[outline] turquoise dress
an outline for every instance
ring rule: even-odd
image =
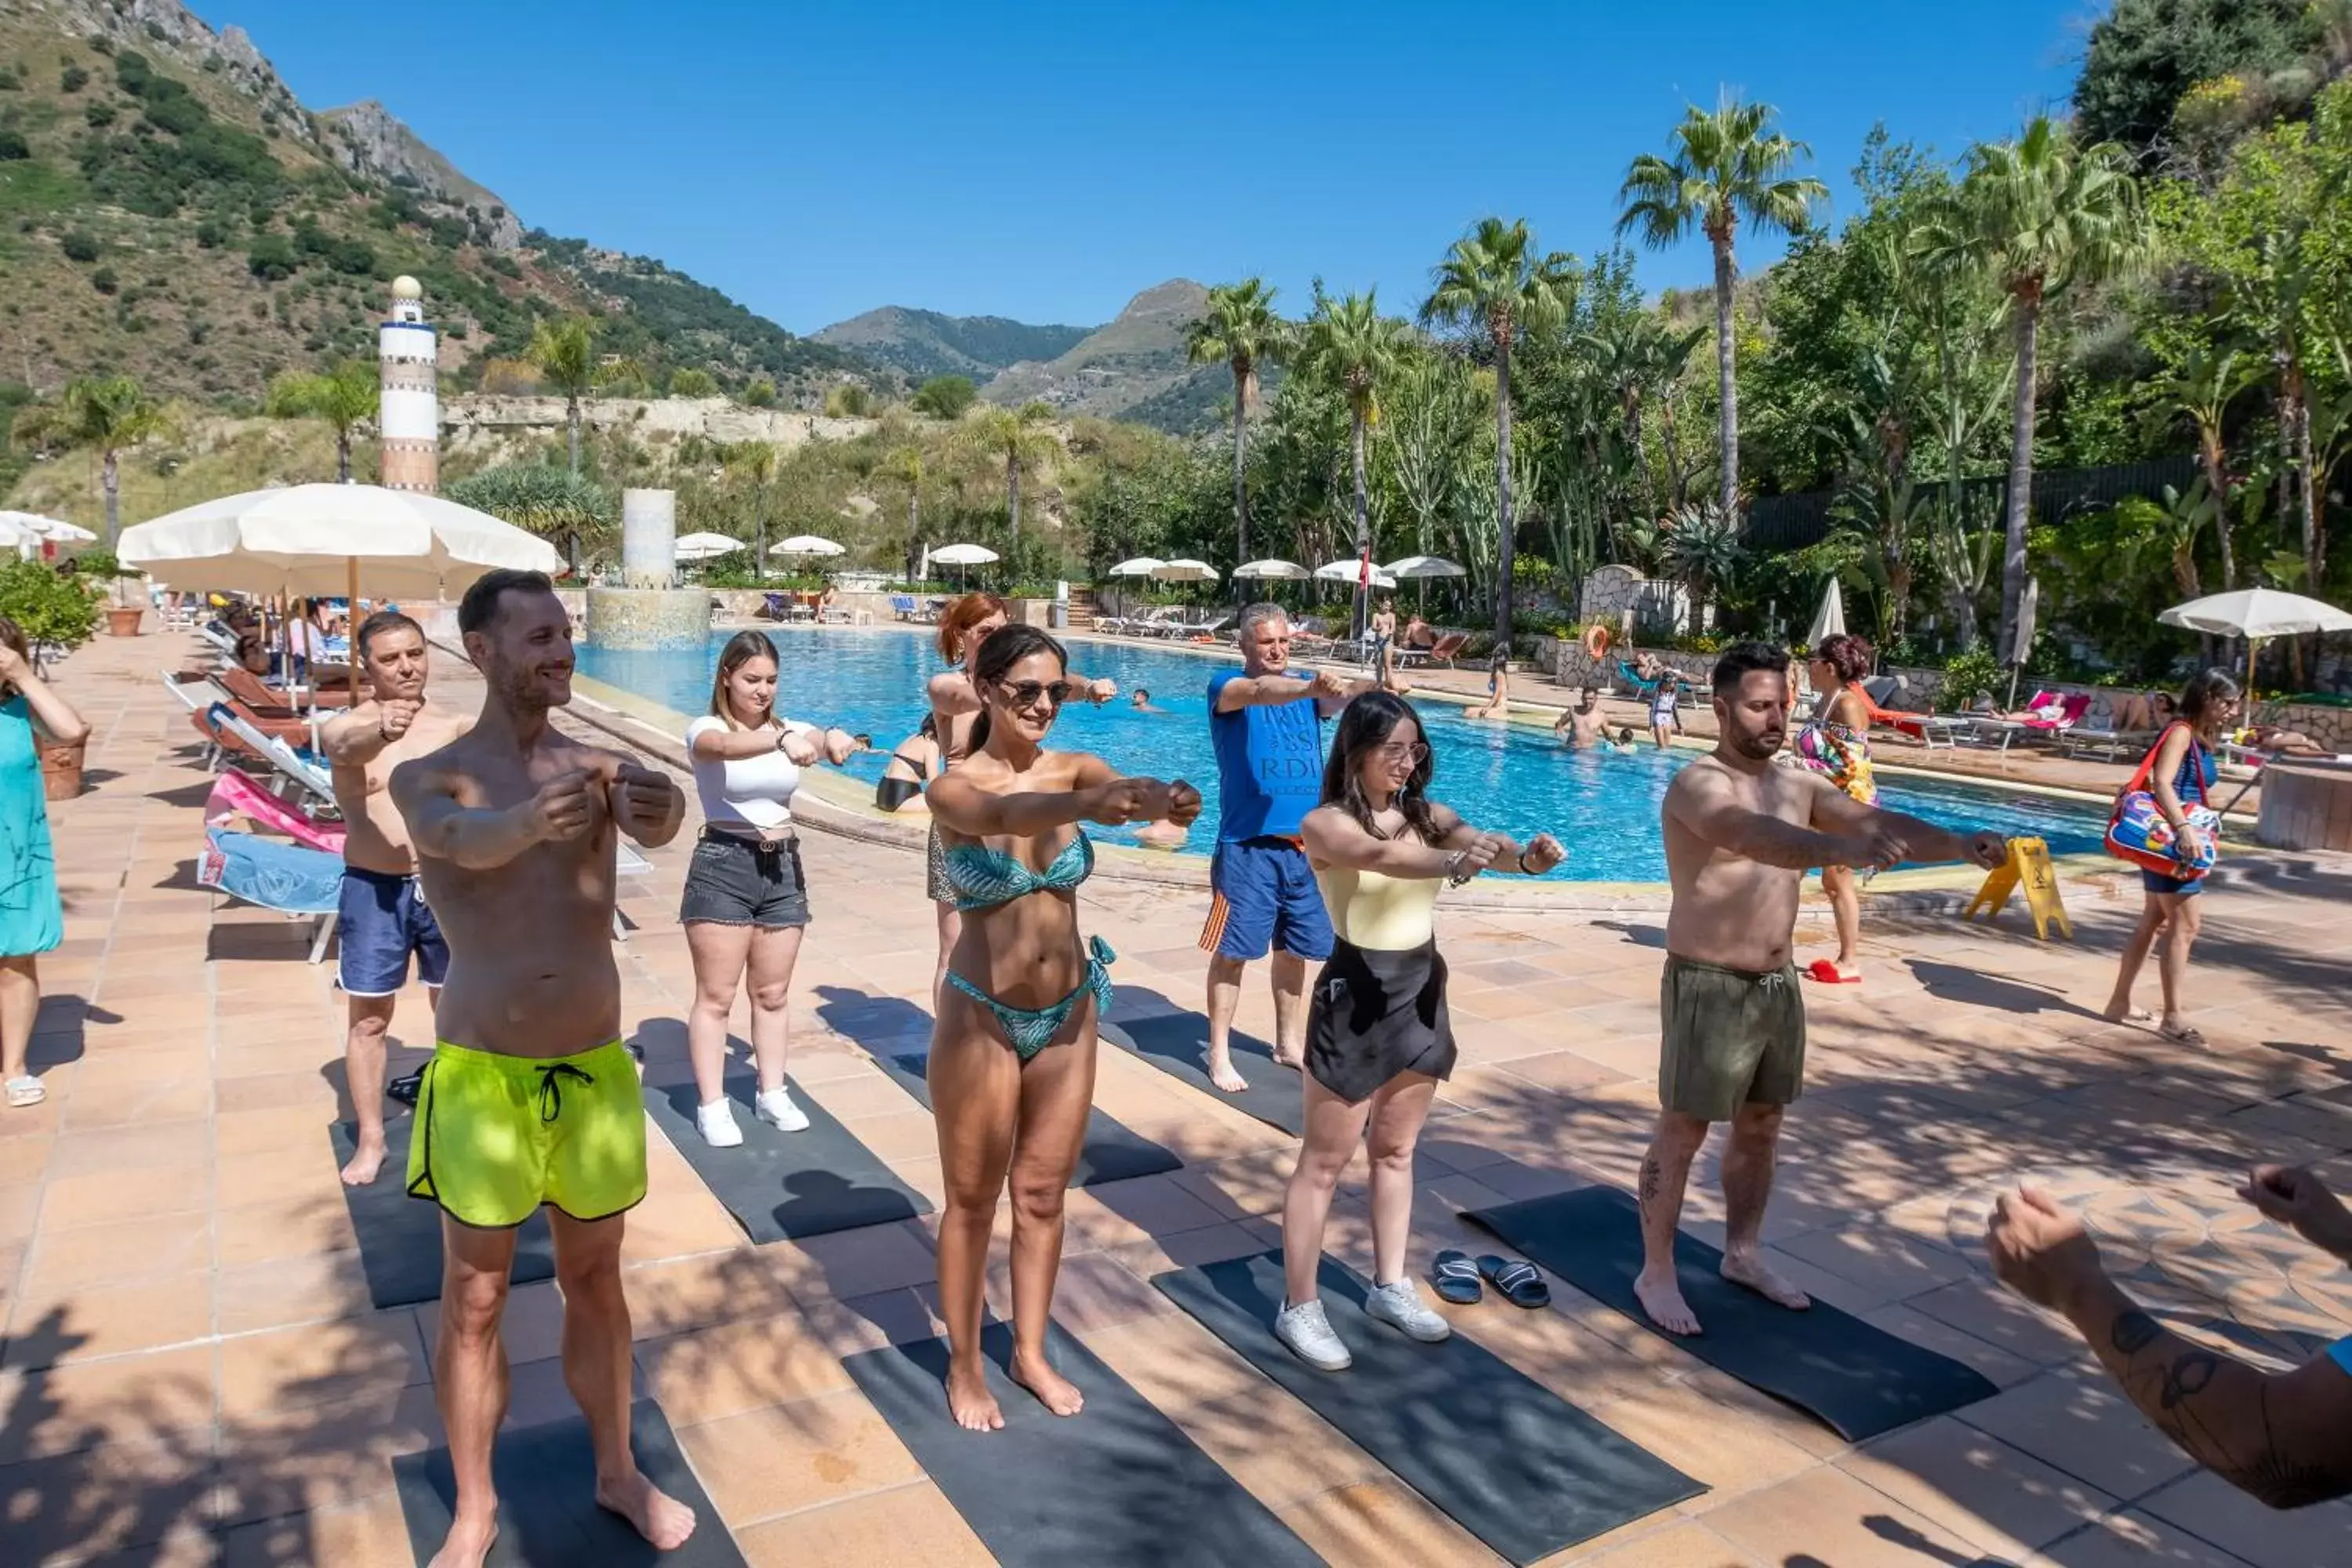
[[[29,707],[20,693],[0,701],[0,956],[20,956],[49,952],[62,942],[62,911],[46,805],[43,778]]]

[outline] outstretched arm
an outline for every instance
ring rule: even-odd
[[[2326,1352],[2288,1372],[2271,1373],[2172,1332],[2113,1283],[2080,1224],[2041,1191],[2024,1189],[1997,1204],[1989,1229],[1988,1248],[2002,1280],[2030,1300],[2064,1313],[2140,1412],[2203,1467],[2273,1509],[2297,1508],[2351,1494],[2352,1371]]]
[[[1329,672],[1318,672],[1309,678],[1274,673],[1256,677],[1236,676],[1220,686],[1213,710],[1223,713],[1237,711],[1249,706],[1277,705],[1310,696],[1325,701],[1344,701],[1353,692]]]
[[[1854,839],[1791,823],[1741,805],[1732,795],[1728,782],[1720,773],[1694,767],[1683,771],[1669,787],[1664,807],[1666,816],[1709,846],[1764,865],[1800,870],[1832,865],[1874,864],[1874,857],[1866,840]],[[1822,781],[1819,789],[1832,788]]]
[[[1843,837],[1872,836],[1896,845],[1901,852],[1894,858],[1917,862],[1969,861],[1989,869],[1998,867],[2007,856],[2006,839],[1989,829],[1961,834],[1925,819],[1883,809],[1858,802],[1823,779],[1813,799],[1812,822],[1824,831]]]
[[[1085,820],[1111,825],[1167,820],[1186,826],[1197,816],[1201,803],[1198,791],[1180,781],[1171,784],[1154,779],[1121,777],[1099,757],[1081,755],[1069,789],[995,794],[975,787],[967,773],[953,770],[932,781],[926,793],[933,816],[950,830],[973,837],[993,835],[1031,837]]]
[[[579,837],[593,824],[592,776],[584,770],[572,771],[547,783],[533,797],[505,810],[467,805],[460,800],[460,776],[419,759],[400,764],[391,774],[388,790],[408,829],[412,845],[419,855],[449,861],[471,870],[491,869],[509,863],[539,842]]]

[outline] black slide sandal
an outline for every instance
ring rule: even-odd
[[[1551,1298],[1549,1287],[1534,1266],[1523,1260],[1507,1258],[1494,1254],[1479,1257],[1476,1266],[1479,1274],[1517,1307],[1532,1310],[1548,1306]]]
[[[1438,1253],[1433,1260],[1431,1278],[1437,1293],[1445,1301],[1458,1305],[1472,1305],[1481,1300],[1483,1290],[1478,1267],[1466,1254],[1458,1249],[1447,1249]]]

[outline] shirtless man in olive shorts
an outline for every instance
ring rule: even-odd
[[[624,1517],[658,1550],[674,1549],[694,1530],[693,1511],[658,1490],[636,1468],[630,1447],[631,1326],[618,1273],[625,1212],[646,1195],[647,1164],[639,1080],[621,1035],[619,976],[610,949],[617,832],[656,847],[677,835],[684,814],[683,794],[666,775],[558,733],[548,714],[570,700],[573,655],[569,617],[544,574],[497,571],[468,590],[458,613],[466,650],[488,684],[482,713],[469,732],[394,770],[389,791],[405,823],[426,898],[447,938],[451,960],[436,1011],[437,1047],[419,1087],[405,1188],[443,1209],[445,1279],[434,1376],[457,1488],[452,1529],[430,1568],[478,1568],[498,1532],[490,1451],[508,1404],[509,1376],[499,1330],[519,1226],[547,1206],[564,1311],[562,1371],[591,1427],[596,1503]]]
[[[1961,836],[1933,824],[1857,803],[1820,773],[1773,765],[1786,736],[1788,658],[1784,650],[1749,642],[1727,649],[1713,670],[1713,705],[1720,734],[1715,751],[1681,770],[1668,789],[1661,814],[1672,894],[1662,988],[1661,1119],[1638,1177],[1644,1263],[1634,1288],[1644,1312],[1666,1331],[1686,1335],[1701,1329],[1675,1280],[1673,1246],[1690,1168],[1714,1121],[1732,1123],[1721,1170],[1727,1223],[1721,1274],[1790,1310],[1810,1306],[1809,1298],[1765,1266],[1759,1243],[1783,1108],[1801,1093],[1805,1038],[1804,1009],[1790,951],[1804,871],[1829,865],[1884,868],[1903,861],[1969,860],[1990,869],[2006,858],[2005,840],[1989,830]]]

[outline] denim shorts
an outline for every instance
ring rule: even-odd
[[[347,996],[386,997],[396,994],[407,984],[411,954],[415,955],[417,978],[429,988],[442,985],[449,965],[449,951],[434,915],[423,900],[415,876],[382,873],[346,865],[342,874],[339,899],[340,983]]]
[[[681,923],[702,922],[775,930],[805,926],[810,916],[797,838],[769,843],[707,830],[695,847],[686,878],[679,917]]]

